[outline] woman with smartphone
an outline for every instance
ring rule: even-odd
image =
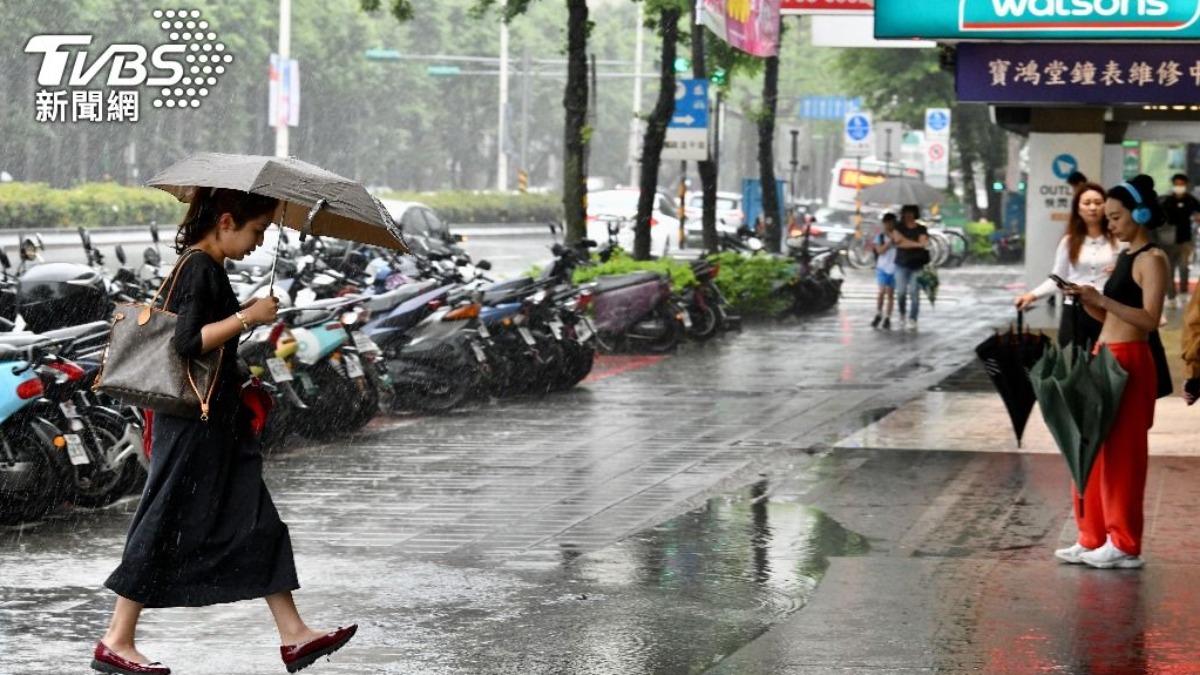
[[[1104,210],[1107,195],[1102,187],[1094,183],[1085,183],[1075,192],[1066,233],[1058,245],[1051,277],[1031,291],[1016,298],[1015,305],[1022,310],[1054,293],[1056,289],[1065,291],[1068,285],[1088,285],[1098,290],[1102,289],[1113,269],[1119,249],[1117,240],[1108,228]],[[1074,344],[1086,348],[1097,343],[1101,330],[1101,323],[1092,318],[1071,295],[1065,293],[1063,308],[1060,313],[1059,346]]]
[[[1076,520],[1080,534],[1076,544],[1054,552],[1060,560],[1102,568],[1137,568],[1142,566],[1143,504],[1148,465],[1148,434],[1153,422],[1156,401],[1169,381],[1160,383],[1159,364],[1154,347],[1170,275],[1167,255],[1151,242],[1151,231],[1164,222],[1151,177],[1142,175],[1109,190],[1105,211],[1111,231],[1130,249],[1121,253],[1103,292],[1085,283],[1066,290],[1103,326],[1095,352],[1107,348],[1129,375],[1111,428],[1092,469],[1082,505],[1075,493]]]

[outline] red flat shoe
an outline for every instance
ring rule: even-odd
[[[357,624],[345,628],[341,628],[308,642],[295,645],[284,645],[280,647],[282,659],[289,673],[295,673],[307,667],[319,659],[335,652],[344,646],[355,634],[357,630]]]
[[[120,675],[170,675],[171,670],[160,663],[142,664],[127,660],[114,652],[101,641],[95,647],[91,668],[99,672]]]

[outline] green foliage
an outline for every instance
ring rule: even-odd
[[[485,222],[489,223],[528,222],[560,222],[562,218],[561,196],[554,194],[521,194],[490,192],[445,191],[441,192],[389,192],[379,195],[384,199],[420,202],[432,208],[444,222],[457,224]]]
[[[777,289],[794,279],[797,273],[796,265],[786,258],[764,255],[745,255],[735,252],[727,251],[709,256],[709,260],[721,267],[715,282],[735,312],[747,316],[777,316],[786,311],[791,303],[790,294],[779,294]]]
[[[970,245],[970,257],[979,260],[991,258],[992,253],[992,242],[991,238],[996,229],[995,224],[989,221],[968,222],[964,229]]]
[[[124,187],[113,183],[88,183],[72,189],[55,189],[41,183],[0,183],[0,229],[42,229],[59,227],[132,225],[147,224],[153,221],[165,224],[180,222],[185,212],[185,206],[170,195],[157,189]]]
[[[650,271],[669,276],[674,290],[679,291],[698,283],[688,262],[672,258],[661,258],[656,260],[640,261],[635,260],[622,250],[617,249],[607,262],[596,261],[595,265],[577,268],[573,275],[573,281],[578,284],[586,283],[602,276],[610,276],[642,271]]]

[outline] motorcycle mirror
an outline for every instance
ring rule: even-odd
[[[147,247],[143,253],[143,260],[145,264],[155,267],[159,266],[161,262],[161,258],[157,250],[152,247]]]
[[[44,250],[45,246],[42,238],[39,232],[33,235],[36,242],[37,248],[40,250]]]
[[[481,260],[476,263],[476,268],[487,271],[492,269],[492,264],[487,260]]]
[[[551,248],[551,253],[557,257],[564,255],[563,254],[567,251],[561,244],[555,243]]]
[[[115,248],[115,253],[116,257],[121,264],[121,265],[125,265],[127,262],[127,258],[122,245],[118,244]]]
[[[23,240],[19,249],[19,256],[24,261],[31,262],[35,260],[37,255],[37,244],[33,239],[28,237]]]
[[[598,246],[598,243],[594,240],[589,239],[581,240],[580,245],[586,248],[594,248]]]
[[[558,232],[558,224],[551,221],[547,223],[549,229],[552,236],[557,236]]]
[[[151,238],[156,244],[160,242],[160,237],[158,228],[157,223],[151,223],[150,228]]]
[[[0,266],[5,270],[11,269],[11,264],[6,252],[4,249],[0,248]]]
[[[458,267],[464,267],[470,264],[469,259],[463,257],[455,258],[455,265]]]
[[[452,234],[451,237],[454,242],[458,243],[462,243],[467,240],[465,236],[460,234]]]

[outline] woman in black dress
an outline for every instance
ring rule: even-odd
[[[254,326],[275,323],[278,300],[272,297],[239,304],[222,265],[227,258],[240,259],[261,245],[278,201],[234,190],[199,188],[175,241],[180,254],[166,309],[179,315],[173,344],[182,357],[193,357],[224,347],[208,420],[157,414],[154,419],[149,477],[127,538],[121,563],[104,584],[119,596],[108,630],[96,646],[92,667],[102,672],[168,674],[169,669],[144,657],[135,646],[136,624],[143,607],[193,607],[264,597],[278,626],[284,663],[291,673],[340,648],[353,636],[356,626],[330,631],[311,630],[300,617],[291,595],[299,587],[287,525],[282,522],[262,479],[262,457],[240,394],[242,380],[236,358],[239,335]]]

